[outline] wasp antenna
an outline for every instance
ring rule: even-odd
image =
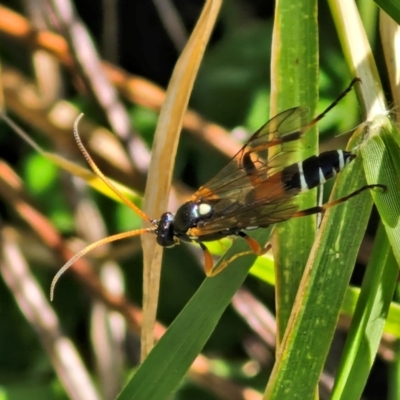
[[[59,270],[54,277],[51,283],[50,290],[50,300],[53,301],[54,297],[55,286],[62,275],[79,259],[94,249],[108,243],[116,241],[145,233],[154,233],[154,229],[137,229],[117,234],[104,238],[89,245],[84,248],[80,251],[74,256],[65,264]]]
[[[82,112],[76,119],[74,123],[74,130],[73,130],[76,143],[77,143],[78,147],[82,153],[92,170],[121,200],[124,203],[133,211],[143,219],[151,223],[151,219],[131,201],[113,185],[101,171],[97,166],[91,157],[83,144],[79,135],[78,128],[79,122],[83,116]]]

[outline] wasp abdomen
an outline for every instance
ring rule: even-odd
[[[345,167],[351,160],[355,158],[355,155],[349,152],[341,150],[335,150],[322,153],[317,156],[312,156],[301,162],[288,166],[282,171],[282,175],[284,178],[285,190],[296,189],[300,192],[311,189],[324,183],[328,180],[333,177]]]

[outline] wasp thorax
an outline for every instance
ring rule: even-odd
[[[197,203],[190,201],[182,205],[177,211],[176,215],[174,219],[174,228],[176,234],[184,234],[191,228],[196,227],[199,221],[205,218],[209,218],[213,212],[212,208],[209,204],[205,203]]]

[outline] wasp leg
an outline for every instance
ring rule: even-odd
[[[241,167],[249,177],[254,187],[264,182],[261,178],[257,176],[257,168],[251,158],[251,155],[258,152],[267,150],[268,148],[289,142],[297,140],[301,137],[301,135],[317,123],[343,99],[352,89],[356,83],[361,83],[361,79],[357,77],[351,81],[349,86],[321,113],[297,131],[293,132],[282,137],[277,137],[272,139],[257,146],[253,147],[244,153],[241,160]]]
[[[237,234],[246,241],[250,247],[253,253],[259,256],[263,254],[264,254],[265,251],[261,247],[259,243],[254,239],[249,236],[244,232],[241,231]]]
[[[204,269],[207,276],[213,276],[213,271],[214,263],[213,258],[207,247],[201,242],[199,242],[199,244],[204,254]]]
[[[355,196],[366,190],[370,189],[379,188],[383,189],[385,192],[387,189],[386,185],[378,184],[374,184],[372,185],[368,185],[364,186],[348,195],[336,200],[322,205],[323,206],[318,206],[299,211],[292,215],[292,218],[305,216],[314,214],[318,213],[322,213],[326,210],[341,203],[346,201]]]
[[[268,243],[263,247],[261,247],[259,243],[254,239],[249,236],[244,232],[241,231],[237,234],[246,241],[250,247],[252,252],[258,256],[261,256],[265,254],[271,249],[272,245]]]
[[[221,272],[230,264],[236,259],[243,256],[248,255],[254,254],[260,256],[264,254],[270,250],[271,246],[272,245],[268,243],[263,249],[260,245],[256,240],[250,237],[244,232],[239,232],[238,236],[242,237],[249,245],[251,249],[246,251],[240,252],[234,255],[228,259],[224,261],[215,268],[213,268],[213,261],[211,255],[205,245],[201,243],[200,244],[205,254],[205,271],[207,276],[210,277],[217,275]]]
[[[308,129],[323,118],[327,113],[331,110],[352,90],[353,86],[357,83],[362,83],[361,79],[357,77],[353,78],[350,84],[324,111],[317,116],[305,126],[302,129],[303,132]]]

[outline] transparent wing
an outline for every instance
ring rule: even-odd
[[[293,189],[287,190],[284,185],[285,181],[290,179],[290,168],[286,170],[288,153],[296,151],[298,140],[302,135],[313,123],[307,123],[308,109],[304,107],[297,107],[282,112],[270,120],[262,127],[256,131],[242,148],[224,168],[206,184],[193,194],[191,201],[207,203],[213,205],[214,212],[212,218],[197,228],[192,232],[199,236],[230,228],[243,228],[255,226],[265,226],[288,219],[296,212],[297,208],[293,201],[293,197],[299,192]],[[268,157],[268,149],[279,147],[272,157]]]

